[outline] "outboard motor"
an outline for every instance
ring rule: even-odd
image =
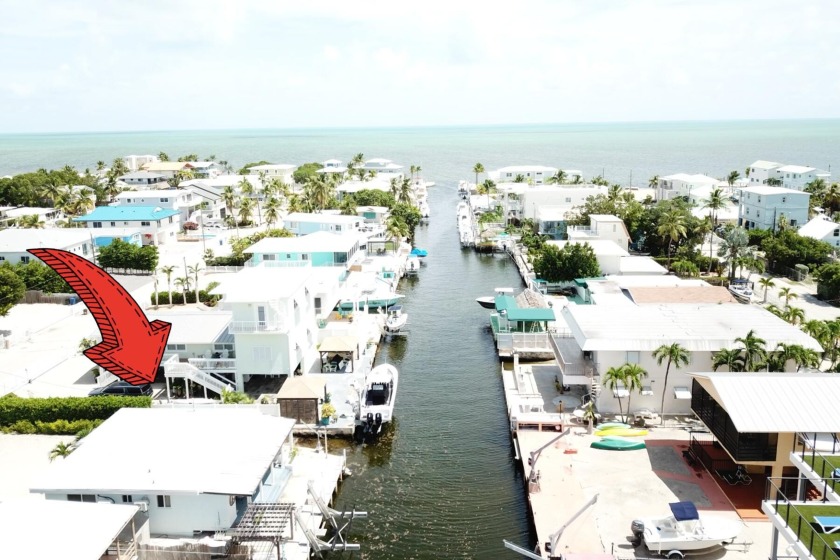
[[[376,426],[380,426],[382,423],[382,417],[381,413],[376,413],[375,420],[375,422]]]
[[[366,416],[366,422],[368,425],[373,424],[373,414],[369,412]]]
[[[634,547],[637,547],[641,545],[644,533],[644,525],[643,521],[639,520],[633,520],[631,523],[631,531],[633,535],[632,541],[631,541]]]

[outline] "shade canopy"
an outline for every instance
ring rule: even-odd
[[[669,503],[669,506],[674,516],[677,521],[698,520],[699,518],[699,514],[694,503],[686,501],[682,502]]]
[[[354,337],[348,336],[331,336],[324,339],[321,343],[318,348],[320,352],[354,352],[358,347],[358,341]]]

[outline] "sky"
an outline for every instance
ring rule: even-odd
[[[517,0],[513,1],[401,0],[135,0],[0,0],[0,133],[23,132],[394,126],[840,117],[840,37],[835,28],[840,18],[839,0]]]

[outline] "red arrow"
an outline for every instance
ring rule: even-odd
[[[95,319],[102,336],[102,342],[84,351],[85,355],[97,364],[125,381],[134,385],[152,382],[156,376],[170,332],[171,324],[160,320],[149,322],[143,311],[129,293],[109,274],[85,258],[63,250],[38,248],[27,250],[53,269],[66,281],[86,305]]]

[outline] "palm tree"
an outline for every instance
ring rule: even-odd
[[[764,288],[763,302],[761,303],[767,304],[768,290],[770,288],[775,287],[775,283],[771,277],[761,277],[758,281],[759,285]]]
[[[631,399],[633,392],[640,392],[643,387],[643,378],[648,377],[648,372],[638,364],[634,363],[628,363],[623,366],[625,380],[624,382],[625,386],[628,391],[627,412],[629,417],[631,409]]]
[[[60,181],[54,178],[50,178],[40,188],[39,196],[49,201],[51,207],[55,207],[57,201],[61,195],[63,190],[63,186]]]
[[[394,177],[389,180],[389,193],[393,196],[395,200],[398,198],[400,188],[398,178]]]
[[[649,179],[648,183],[648,187],[651,188],[657,188],[658,186],[659,180],[659,176],[658,175],[654,175]]]
[[[478,188],[479,193],[487,193],[488,210],[491,210],[490,196],[491,192],[495,192],[496,188],[496,184],[493,180],[489,179],[485,179]]]
[[[563,169],[558,169],[558,171],[547,180],[546,183],[551,184],[564,184],[567,179],[567,174]]]
[[[394,216],[388,218],[386,225],[386,230],[385,232],[389,239],[394,240],[394,252],[396,253],[403,238],[407,238],[410,233],[407,224],[402,220]]]
[[[158,156],[159,160],[162,162],[166,162],[170,161],[170,159],[167,153],[161,151]]]
[[[20,228],[27,229],[39,229],[43,228],[45,224],[41,220],[41,216],[37,214],[23,216],[17,220],[17,224]]]
[[[670,368],[673,363],[677,369],[689,363],[689,355],[688,350],[676,342],[669,344],[664,344],[657,348],[651,355],[657,360],[657,365],[661,365],[663,361],[667,360],[666,370],[665,375],[662,392],[662,397],[660,409],[660,414],[664,414],[664,402],[668,384],[668,380]]]
[[[342,215],[356,216],[357,212],[357,208],[356,203],[352,194],[347,193],[342,199],[339,205],[340,210]]]
[[[170,307],[172,306],[172,281],[171,283],[172,276],[173,272],[174,274],[175,267],[170,265],[171,266],[165,266],[160,268],[160,272],[164,273],[167,279],[168,295],[169,299]]]
[[[197,263],[196,265],[188,267],[188,273],[194,275],[195,281],[195,293],[196,303],[200,303],[199,295],[199,272],[204,270],[200,263]]]
[[[187,293],[190,289],[191,285],[191,280],[188,276],[176,278],[175,282],[176,286],[182,289],[183,297],[183,301],[185,305],[187,302]]]
[[[685,221],[685,215],[677,208],[672,208],[662,216],[660,222],[657,227],[657,234],[668,241],[668,257],[667,261],[669,269],[671,260],[672,244],[679,241],[681,238],[686,236],[687,232]]]
[[[96,170],[97,172],[101,172],[105,169],[106,165],[105,161],[99,160],[96,164]]]
[[[800,345],[792,344],[779,343],[774,351],[768,357],[767,367],[769,372],[782,372],[786,370],[787,362],[792,360],[796,364],[797,371],[803,367],[817,367],[821,360],[818,354],[813,350],[804,347]]]
[[[619,184],[614,184],[609,186],[606,195],[608,201],[613,202],[617,201],[623,192],[623,188]]]
[[[260,205],[259,194],[254,188],[253,184],[244,177],[239,183],[241,195],[242,194],[253,200],[255,200],[257,209],[258,217],[257,225],[262,224],[262,218]],[[263,170],[259,174],[259,178],[263,192],[267,184],[266,174]]]
[[[266,205],[266,219],[267,227],[272,227],[278,221],[279,217],[280,207],[280,203],[278,199],[273,196],[268,198]]]
[[[778,296],[780,298],[784,298],[785,302],[785,308],[789,307],[789,301],[792,299],[796,299],[799,297],[797,293],[793,292],[791,287],[784,287],[779,291]]]
[[[411,166],[410,164],[410,180],[413,184],[414,178],[414,176],[417,170],[416,166],[412,164]]]
[[[713,355],[712,367],[713,371],[717,371],[719,367],[726,366],[730,372],[744,371],[743,358],[739,349],[721,349]]]
[[[724,258],[730,267],[729,276],[730,281],[734,279],[738,259],[753,252],[753,248],[748,245],[749,241],[749,236],[746,230],[741,227],[734,227],[727,230],[723,236],[723,241],[718,250],[718,256]]]
[[[769,304],[765,306],[765,309],[780,318],[784,319],[784,310],[783,310],[774,304]]]
[[[730,188],[732,188],[736,182],[740,179],[740,172],[736,170],[732,170],[727,176],[726,180]],[[718,188],[714,190],[719,190]]]
[[[58,457],[66,458],[73,452],[75,448],[73,443],[60,442],[49,452],[49,458],[50,462],[54,461]]]
[[[765,364],[767,357],[767,352],[765,348],[766,341],[756,336],[754,330],[750,330],[745,337],[739,337],[735,339],[735,342],[743,345],[744,355],[744,371],[752,372],[757,371]]]
[[[782,317],[783,319],[793,325],[802,324],[805,320],[805,313],[803,309],[796,307],[789,306],[785,308]]]
[[[226,217],[228,216],[232,218],[234,217],[234,209],[238,200],[237,195],[232,186],[229,185],[223,188],[220,198],[224,204],[227,211]],[[234,224],[236,228],[238,237],[238,223],[234,218]]]
[[[619,402],[619,414],[624,417],[620,393],[618,391],[626,388],[625,383],[625,379],[624,366],[619,366],[617,367],[610,367],[603,376],[603,381],[605,386],[616,394]]]
[[[254,204],[252,198],[244,198],[240,203],[239,214],[239,218],[244,225],[250,225],[252,216]]]
[[[476,188],[479,186],[478,179],[479,174],[484,173],[485,171],[484,165],[480,163],[476,163],[473,168],[473,172],[475,173],[475,182]]]
[[[413,190],[411,180],[404,178],[400,183],[399,187],[398,202],[407,204],[411,203],[413,194]]]
[[[309,202],[316,211],[320,211],[328,207],[334,195],[335,186],[332,179],[322,174],[316,174],[316,176],[311,176],[308,178],[304,188],[304,193]]]
[[[833,216],[836,211],[840,208],[840,183],[833,183],[827,188],[823,197],[823,208],[829,216]]]

